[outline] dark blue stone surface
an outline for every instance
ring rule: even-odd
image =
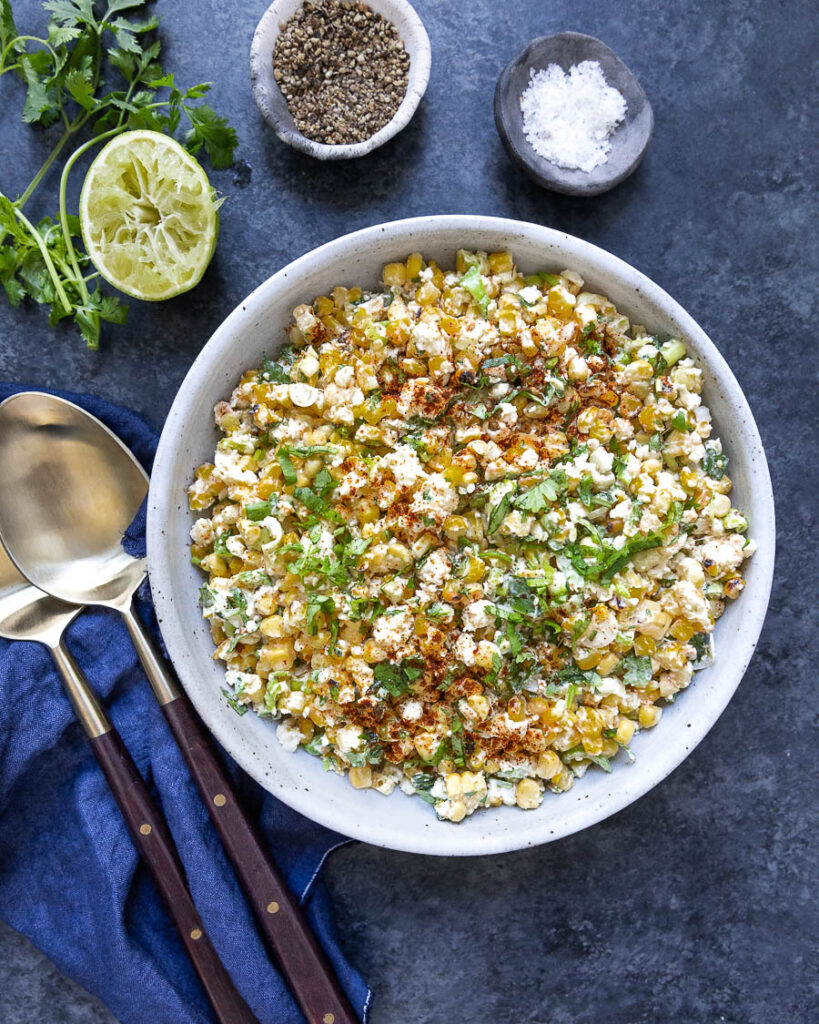
[[[249,91],[247,59],[251,35],[265,3],[159,0],[168,64],[183,82],[214,80],[213,101],[240,128],[239,166],[211,177],[226,198],[218,252],[203,282],[192,294],[159,306],[133,305],[128,326],[109,330],[100,352],[90,353],[70,330],[50,330],[40,308],[0,309],[0,377],[87,391],[129,404],[159,427],[188,366],[213,329],[247,292],[294,257],[348,230],[403,216],[455,212],[505,215],[558,227],[608,248],[658,281],[697,318],[726,356],[749,399],[765,442],[778,501],[778,576],[761,645],[735,698],[707,739],[671,777],[631,807],[591,830],[538,850],[470,861],[421,858],[353,845],[333,856],[327,872],[345,945],[375,990],[373,1024],[587,1024],[806,1024],[817,1019],[816,642],[817,361],[816,130],[810,119],[817,47],[815,6],[807,0],[691,0],[687,3],[504,0],[417,0],[433,45],[433,71],[428,92],[410,128],[386,146],[357,163],[320,165],[283,147],[258,116]],[[607,195],[584,200],[546,194],[510,165],[493,127],[492,98],[497,73],[530,37],[566,29],[591,33],[610,45],[637,74],[654,107],[657,131],[637,174]],[[11,1024],[108,1021],[107,1012],[63,979],[17,936],[0,930],[0,1019]],[[19,86],[0,81],[0,189],[13,194],[24,187],[46,152],[47,138],[19,124]],[[19,26],[41,23],[39,2],[15,0]],[[30,205],[34,214],[53,212],[54,175]]]

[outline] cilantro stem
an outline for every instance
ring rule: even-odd
[[[17,200],[16,204],[18,208],[22,208],[26,203],[61,152],[70,137],[76,129],[69,127],[63,133],[59,140],[26,189]]]
[[[66,312],[71,314],[72,308],[55,268],[50,254],[40,234],[20,209],[12,204],[13,211],[18,220],[24,225],[35,241],[39,249],[54,285],[58,296]]]
[[[90,296],[83,273],[80,268],[69,230],[66,202],[66,190],[68,174],[75,163],[90,148],[122,132],[123,126],[119,125],[109,131],[89,140],[74,151],[64,165],[60,180],[59,195],[59,218],[65,246],[73,272],[75,282],[84,304],[90,305]],[[97,313],[89,312],[90,318],[95,327],[95,334],[99,334],[99,317]]]

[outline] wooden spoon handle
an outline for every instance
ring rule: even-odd
[[[207,807],[251,905],[261,930],[309,1024],[355,1024],[357,1019],[301,909],[263,847],[257,834],[238,802],[235,792],[210,738],[185,695],[162,705],[162,709]]]
[[[113,729],[88,739],[126,822],[133,841],[164,900],[186,950],[208,996],[219,1024],[258,1024],[257,1020],[235,987],[207,934],[189,892],[183,866],[164,818],[152,800],[148,789],[118,733]]]

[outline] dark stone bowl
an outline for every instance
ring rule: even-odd
[[[620,183],[634,171],[642,159],[653,133],[654,117],[650,103],[635,76],[610,48],[594,37],[574,32],[566,32],[535,39],[507,65],[499,77],[494,96],[494,115],[497,129],[511,159],[540,185],[555,192],[578,196],[591,196],[605,192]],[[538,155],[524,136],[520,97],[528,86],[530,69],[541,70],[556,63],[565,71],[585,60],[598,61],[607,83],[622,94],[627,104],[626,117],[610,138],[611,147],[607,161],[588,172],[560,167]]]

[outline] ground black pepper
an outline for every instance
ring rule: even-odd
[[[274,76],[285,98],[298,130],[309,139],[328,144],[347,144],[365,141],[391,120],[401,103],[407,89],[410,61],[399,34],[390,22],[363,3],[346,0],[307,1],[282,27],[273,54]]]

